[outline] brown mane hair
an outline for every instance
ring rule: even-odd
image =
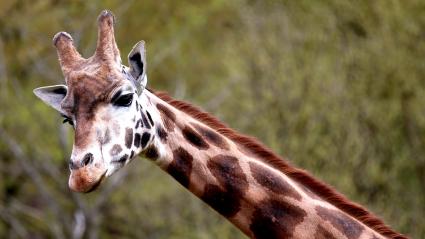
[[[304,170],[296,168],[291,165],[255,139],[238,133],[221,122],[213,116],[188,103],[174,99],[164,92],[155,92],[149,89],[153,93],[162,100],[179,110],[202,122],[234,142],[244,147],[263,161],[269,165],[283,172],[284,174],[305,186],[314,193],[341,210],[355,218],[380,234],[389,238],[400,239],[408,239],[403,235],[396,232],[386,225],[382,220],[359,205],[350,201],[344,196],[333,189],[324,183],[316,179]]]

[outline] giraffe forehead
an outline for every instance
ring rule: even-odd
[[[125,80],[118,74],[90,74],[82,72],[71,74],[67,78],[68,87],[68,91],[66,96],[62,103],[62,108],[71,114],[93,112],[99,104],[106,103],[113,93],[125,83]]]

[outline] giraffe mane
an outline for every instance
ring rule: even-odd
[[[378,233],[389,238],[400,239],[407,239],[407,237],[401,234],[396,232],[388,226],[379,218],[358,204],[350,201],[345,196],[338,192],[330,186],[320,181],[304,170],[294,167],[281,157],[277,155],[253,137],[243,135],[230,128],[210,114],[190,104],[173,98],[165,92],[156,92],[149,89],[155,95],[172,106],[196,119],[210,127],[239,145],[245,148],[251,153],[255,155],[266,164],[282,172],[289,177],[306,187],[318,196],[369,227]]]

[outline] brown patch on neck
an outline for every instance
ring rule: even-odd
[[[286,196],[291,197],[297,200],[301,200],[301,195],[287,182],[282,178],[277,175],[269,170],[264,166],[254,162],[249,162],[250,169],[253,177],[260,185],[273,192],[279,194]]]
[[[266,200],[258,204],[259,205],[254,212],[252,216],[252,222],[250,228],[255,238],[270,239],[291,238],[296,226],[303,221],[307,214],[304,210],[296,206],[284,201],[272,200]]]
[[[159,111],[160,111],[161,117],[163,121],[164,127],[170,132],[172,132],[174,130],[176,118],[175,114],[172,111],[162,104],[158,103],[156,106]]]
[[[156,126],[157,134],[158,136],[163,143],[166,143],[167,141],[168,134],[167,133],[162,127],[163,126],[158,125]]]
[[[336,210],[333,210],[325,208],[320,206],[316,206],[316,210],[319,216],[323,219],[330,222],[335,228],[343,234],[349,239],[355,239],[359,238],[364,228],[360,223],[356,221],[342,213]]]
[[[200,150],[205,150],[209,148],[209,146],[202,137],[189,126],[187,126],[182,129],[182,133],[185,139],[193,146],[199,149]]]
[[[211,172],[221,185],[222,186],[230,191],[234,191],[242,195],[248,188],[248,182],[246,176],[243,171],[239,164],[239,160],[232,156],[222,155],[218,155],[214,157],[207,161],[207,166]]]
[[[187,188],[189,188],[188,187],[190,183],[190,175],[192,170],[192,166],[193,158],[186,150],[181,147],[173,151],[173,160],[169,165],[167,168],[167,172],[173,177],[182,185]]]
[[[386,225],[377,217],[359,205],[350,201],[344,196],[322,182],[316,179],[305,171],[294,167],[280,157],[275,154],[269,149],[254,139],[238,133],[221,122],[209,114],[185,102],[174,99],[164,92],[152,92],[159,98],[179,110],[191,116],[195,119],[205,124],[223,136],[228,138],[240,146],[248,151],[257,158],[280,171],[297,182],[305,186],[318,196],[366,225],[380,234],[387,237],[391,238],[408,239],[401,234],[396,232]]]
[[[219,148],[229,150],[229,145],[223,137],[214,131],[207,128],[194,123],[192,123],[192,125],[202,136],[204,138],[210,143],[214,145]]]
[[[210,159],[207,163],[207,167],[220,184],[219,186],[212,184],[207,184],[204,189],[204,193],[201,197],[204,201],[221,214],[228,218],[232,217],[238,213],[241,208],[241,204],[240,200],[244,195],[248,187],[246,176],[240,166],[237,158],[231,156],[219,155]]]
[[[336,239],[332,234],[320,225],[319,225],[316,230],[314,237],[316,239]]]

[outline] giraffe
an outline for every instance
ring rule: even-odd
[[[342,195],[301,169],[296,168],[254,139],[235,132],[209,114],[185,102],[174,99],[166,94],[146,88],[147,83],[145,42],[141,41],[136,44],[128,55],[129,68],[122,64],[119,50],[115,41],[114,32],[115,19],[111,11],[103,10],[98,18],[98,40],[94,55],[84,59],[76,50],[71,36],[65,32],[58,32],[53,39],[66,84],[36,88],[34,94],[59,112],[75,131],[74,143],[69,163],[69,188],[78,192],[90,192],[96,189],[105,179],[140,155],[153,162],[170,175],[179,183],[210,206],[251,238],[342,238],[351,239],[368,238],[407,238],[388,227],[378,218],[359,205],[351,202]]]

